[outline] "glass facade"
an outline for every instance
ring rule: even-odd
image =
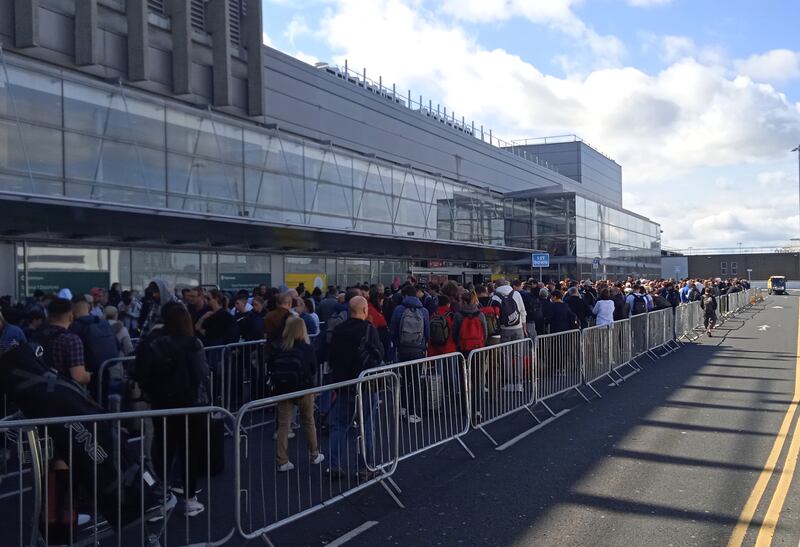
[[[508,244],[515,247],[536,249],[549,252],[554,266],[545,273],[560,277],[569,276],[574,278],[619,277],[633,274],[660,275],[660,225],[626,211],[595,202],[572,193],[560,194],[547,194],[535,197],[513,198],[505,200],[506,238]]]
[[[323,227],[424,239],[443,239],[501,246],[505,244],[501,194],[494,193],[294,135],[138,93],[120,86],[111,86],[62,71],[51,71],[14,60],[0,70],[0,190],[29,194],[63,196],[112,204],[129,204],[214,215],[251,218],[296,226]]]
[[[312,227],[424,240],[447,241],[550,252],[555,269],[550,274],[577,277],[657,272],[660,255],[660,231],[658,225],[630,213],[568,193],[515,198],[372,157],[269,127],[187,107],[180,103],[10,57],[0,69],[0,191],[39,196],[60,196],[116,206],[125,204],[215,216],[252,219],[299,228]],[[221,270],[217,255],[164,251],[151,253],[118,249],[110,269],[112,277],[127,278],[136,289],[150,276],[157,272],[175,283],[189,285],[215,278]],[[306,263],[286,259],[286,272],[299,275],[324,273],[340,286],[376,279],[389,283],[409,270],[406,261],[315,257]],[[264,270],[269,262],[231,256],[231,273]]]

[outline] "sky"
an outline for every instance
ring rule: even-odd
[[[798,156],[790,151],[800,143],[800,41],[797,37],[800,2],[780,0],[448,0],[264,0],[264,43],[310,63],[322,61],[367,71],[368,77],[433,100],[507,140],[574,133],[623,165],[623,206],[661,223],[663,247],[676,249],[722,247],[783,246],[799,234]]]

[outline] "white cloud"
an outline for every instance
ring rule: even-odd
[[[755,82],[752,77],[731,75],[729,65],[677,36],[671,43],[671,60],[664,70],[651,74],[632,67],[612,66],[595,70],[586,75],[563,78],[549,75],[504,49],[484,47],[470,32],[423,6],[422,0],[337,0],[317,30],[338,64],[348,59],[351,67],[367,67],[368,74],[410,89],[445,105],[459,117],[464,114],[511,138],[570,133],[578,133],[623,164],[626,206],[664,223],[665,242],[673,246],[704,246],[739,242],[781,242],[796,231],[798,217],[791,194],[788,199],[741,200],[748,189],[762,189],[761,177],[709,175],[706,171],[716,169],[743,171],[742,167],[787,161],[788,151],[800,132],[800,105],[792,103],[772,85]],[[510,0],[445,0],[448,11],[463,6],[458,20],[496,21],[523,14],[523,2]],[[574,25],[573,1],[561,0],[550,4],[550,11],[535,15],[543,25]]]
[[[601,35],[579,18],[572,9],[580,0],[442,0],[441,10],[460,20],[481,23],[507,20],[513,17],[523,17],[533,23],[547,26],[563,33],[589,48],[595,55],[600,66],[618,65],[625,54],[625,47],[621,40],[612,35]]]
[[[628,0],[628,4],[635,7],[650,7],[666,5],[672,3],[673,0]]]
[[[774,83],[780,83],[800,77],[800,52],[783,49],[777,49],[761,54],[753,55],[736,63],[739,73],[750,77],[755,80]]]
[[[270,47],[274,47],[273,42],[265,30],[262,34],[262,43]]]
[[[294,16],[285,29],[284,35],[290,44],[294,47],[296,38],[313,33],[303,16]]]

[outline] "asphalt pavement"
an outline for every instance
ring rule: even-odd
[[[598,386],[603,397],[588,403],[573,394],[553,401],[556,411],[569,409],[568,414],[500,452],[480,432],[473,432],[464,440],[477,456],[473,461],[456,443],[401,462],[395,477],[405,509],[399,509],[379,486],[274,532],[269,538],[276,545],[339,545],[344,535],[348,546],[531,545],[630,545],[786,545],[797,546],[800,539],[800,485],[793,474],[800,443],[795,403],[798,333],[798,297],[774,297],[726,322],[713,333],[657,361],[642,360],[643,370],[618,387],[603,381]],[[502,442],[513,438],[535,424],[529,414],[520,413],[493,426],[492,435]]]

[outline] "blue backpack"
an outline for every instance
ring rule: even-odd
[[[85,316],[75,320],[69,329],[80,337],[84,345],[85,360],[87,369],[96,374],[103,362],[120,357],[121,348],[112,327],[106,320],[93,316]]]

